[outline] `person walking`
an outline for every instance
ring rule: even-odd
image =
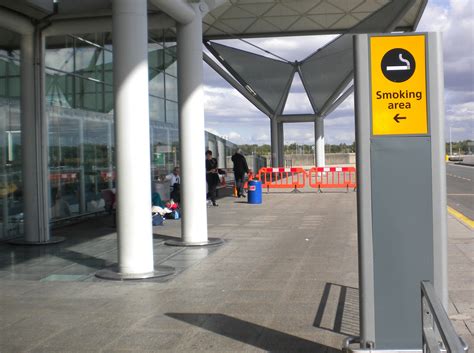
[[[208,187],[207,199],[211,201],[213,206],[217,207],[218,205],[216,202],[216,189],[218,184],[220,180],[219,175],[218,163],[216,159],[212,157],[212,151],[208,150],[206,152],[206,180]]]
[[[235,179],[235,183],[237,188],[237,195],[240,199],[240,197],[245,197],[243,188],[245,176],[249,171],[248,165],[245,157],[243,154],[241,149],[238,149],[231,158],[233,163],[233,170]]]

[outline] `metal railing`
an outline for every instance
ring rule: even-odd
[[[435,293],[432,284],[428,281],[421,281],[421,298],[422,320],[422,332],[423,352],[430,353],[468,353],[468,345],[458,336],[453,327],[444,308]]]

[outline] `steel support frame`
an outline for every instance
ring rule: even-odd
[[[208,55],[203,51],[203,60],[217,73],[223,78],[233,87],[240,93],[251,103],[258,109],[267,116],[272,116],[273,114],[266,105],[262,104],[262,103],[259,99],[243,86],[233,77],[228,73],[219,65]]]

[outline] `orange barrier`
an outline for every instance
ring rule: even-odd
[[[326,188],[345,188],[347,189],[352,188],[355,190],[357,186],[356,181],[356,167],[314,167],[309,170],[308,181],[309,179],[309,186],[313,188],[317,188],[321,193],[321,189]]]
[[[78,179],[78,173],[74,172],[68,172],[60,173],[62,172],[58,172],[54,173],[50,173],[49,177],[50,181],[60,181],[67,183],[72,183],[77,181]]]
[[[248,188],[248,181],[250,181],[254,179],[254,178],[253,174],[251,170],[250,169],[248,173],[248,177],[247,182],[246,180],[243,187],[246,191]]]
[[[298,192],[300,188],[304,188],[306,183],[306,171],[302,168],[261,168],[258,173],[258,180],[260,180],[262,184],[262,188],[265,187],[268,189],[273,188],[291,188],[294,192]]]

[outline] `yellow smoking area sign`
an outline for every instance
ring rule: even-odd
[[[371,107],[372,113],[372,135],[415,135],[428,133],[427,105],[425,35],[409,35],[407,36],[370,36]]]

